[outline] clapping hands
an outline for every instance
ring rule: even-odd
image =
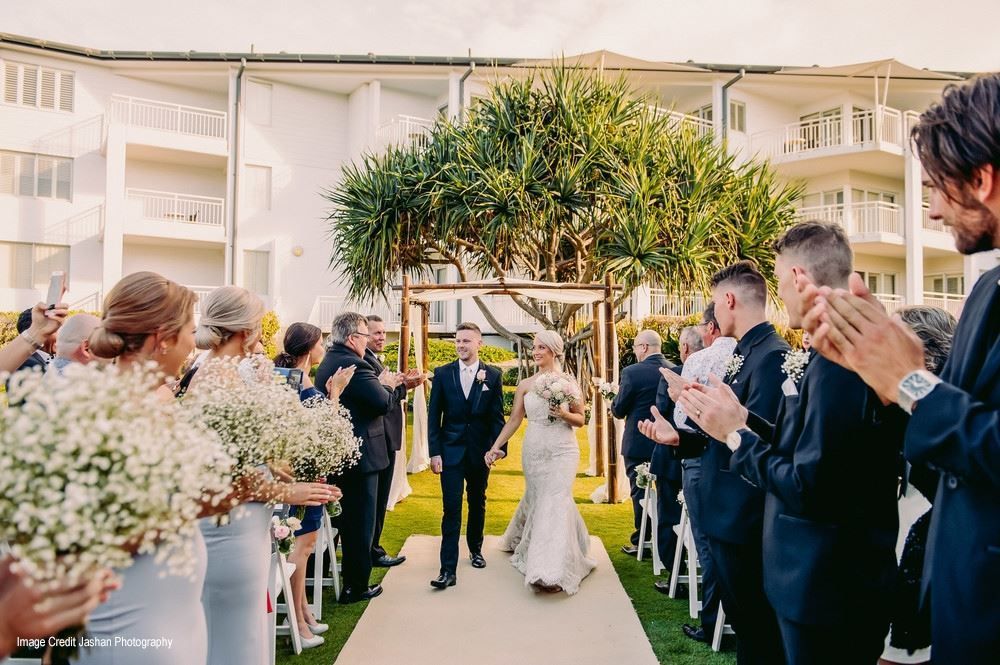
[[[638,428],[641,434],[654,441],[660,444],[675,446],[679,445],[679,435],[675,429],[660,412],[656,406],[651,406],[650,411],[652,416],[652,420],[646,420],[638,422]]]
[[[748,410],[742,406],[730,387],[712,373],[709,377],[710,387],[693,383],[681,392],[678,403],[683,406],[685,413],[707,434],[718,441],[724,441],[729,433],[746,426],[748,414]]]
[[[328,395],[330,399],[337,399],[349,383],[354,375],[356,368],[353,364],[346,367],[339,367],[336,371],[328,380],[325,387]]]
[[[668,395],[672,401],[677,402],[681,393],[685,387],[695,383],[689,379],[685,378],[673,371],[667,368],[660,368],[659,371],[661,375],[668,384]]]

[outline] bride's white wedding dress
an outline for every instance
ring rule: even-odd
[[[514,553],[510,561],[525,577],[525,585],[559,586],[568,594],[577,593],[581,581],[596,567],[595,561],[588,557],[589,535],[573,498],[572,489],[580,458],[578,444],[572,428],[561,420],[550,422],[548,402],[530,391],[524,395],[524,408],[529,424],[523,441],[522,461],[526,484],[525,493],[501,540],[501,550]]]

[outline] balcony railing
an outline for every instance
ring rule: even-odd
[[[112,118],[130,125],[183,134],[213,138],[226,139],[227,133],[227,113],[222,111],[126,96],[114,95],[111,101]]]
[[[348,311],[354,311],[364,315],[375,314],[379,316],[388,324],[398,326],[401,322],[401,295],[397,292],[391,292],[388,303],[380,299],[373,303],[363,304],[350,300],[345,296],[318,296],[314,302],[309,318],[309,322],[321,327],[324,331],[328,331],[333,320],[338,315]],[[446,302],[441,302],[431,303],[430,310],[430,325],[440,326],[446,324]],[[414,319],[411,315],[411,325],[419,325],[419,319]]]
[[[889,294],[875,293],[874,295],[877,299],[885,308],[887,313],[891,315],[892,314],[905,305],[904,296],[896,294]]]
[[[650,314],[654,316],[662,316],[683,317],[703,313],[708,303],[704,295],[699,293],[677,293],[666,289],[650,288]]]
[[[903,113],[904,131],[905,131],[904,140],[908,140],[911,132],[913,128],[919,121],[920,114],[916,111],[908,110]]]
[[[828,148],[841,147],[847,144],[843,117],[839,113],[832,116],[792,123],[777,129],[755,133],[751,140],[752,150],[765,158],[774,158]],[[904,115],[901,111],[887,106],[878,106],[878,112],[872,109],[852,112],[850,128],[852,133],[851,145],[861,145],[875,140],[900,146],[903,146]]]
[[[667,116],[669,125],[674,129],[683,128],[689,128],[693,130],[697,136],[701,137],[712,134],[714,127],[711,121],[692,115],[686,114],[676,111],[654,106],[649,106],[657,116]]]
[[[946,232],[943,222],[939,219],[932,219],[929,213],[929,206],[922,206],[922,224],[925,229],[942,232]]]
[[[201,313],[201,303],[204,297],[214,290],[220,287],[212,286],[206,286],[186,285],[188,289],[192,290],[195,293],[196,299],[194,307],[195,311],[195,318],[199,317]]]
[[[853,203],[849,207],[842,204],[806,207],[799,210],[796,217],[801,220],[819,220],[841,225],[851,234],[875,234],[873,233],[903,235],[903,210],[898,204],[878,201]]]
[[[130,188],[127,191],[127,198],[131,201],[138,201],[142,206],[142,215],[144,219],[214,226],[222,226],[224,222],[225,202],[223,198],[208,197]]]
[[[965,300],[965,295],[925,291],[923,295],[924,304],[928,306],[938,307],[947,311],[957,318],[959,317],[963,308]]]
[[[401,147],[416,146],[421,147],[426,146],[430,139],[430,134],[434,124],[433,120],[407,115],[397,115],[393,119],[379,127],[376,133],[376,144],[379,150],[383,150],[391,146]]]

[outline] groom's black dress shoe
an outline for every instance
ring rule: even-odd
[[[365,590],[358,593],[349,588],[345,588],[342,593],[339,600],[339,604],[349,604],[374,598],[382,594],[384,588],[379,584],[375,584],[370,586]]]
[[[689,638],[698,642],[707,643],[708,641],[705,630],[700,627],[696,627],[689,624],[683,624],[682,629],[684,634]]]
[[[405,556],[392,557],[386,554],[372,560],[372,565],[376,567],[382,567],[387,568],[396,566],[401,564],[406,560]]]
[[[621,547],[621,551],[627,555],[632,556],[636,556],[638,552],[638,547],[635,545],[626,545]],[[647,551],[651,551],[651,543],[647,542],[644,546]]]
[[[455,586],[457,579],[455,575],[451,573],[441,573],[438,577],[430,582],[431,586],[437,589],[445,589],[451,586]]]
[[[477,553],[471,553],[470,556],[471,563],[474,568],[486,568],[486,561],[481,553],[475,552]]]

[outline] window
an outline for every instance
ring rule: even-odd
[[[897,294],[896,286],[897,276],[895,273],[887,273],[863,271],[857,271],[871,292],[875,294],[881,294],[892,295]]]
[[[925,276],[925,289],[935,293],[941,293],[957,295],[964,295],[965,291],[963,274],[938,274]]]
[[[269,126],[271,122],[272,93],[273,89],[271,84],[250,80],[247,85],[247,112],[249,121],[255,124],[265,126]]]
[[[874,190],[852,189],[852,195],[853,203],[879,202],[895,204],[896,200],[897,194],[893,192],[880,191]]]
[[[706,121],[711,122],[713,121],[713,108],[711,104],[707,104],[694,110],[691,114],[692,115]]]
[[[68,201],[72,199],[72,160],[45,155],[0,151],[0,194],[60,199]]]
[[[824,192],[816,192],[804,195],[802,198],[802,207],[812,207],[827,206],[842,205],[844,201],[844,193],[842,189],[837,189]]]
[[[734,101],[729,101],[729,119],[728,123],[730,131],[746,132],[746,106],[744,102]]]
[[[74,73],[22,63],[5,61],[3,81],[3,101],[8,104],[14,104],[45,109],[72,112],[74,108]]]
[[[248,290],[259,295],[265,296],[269,295],[270,276],[269,264],[270,252],[266,250],[244,250],[244,287]]]
[[[266,166],[246,165],[245,170],[247,186],[245,200],[249,207],[254,210],[271,210],[271,168]]]
[[[0,242],[0,265],[9,266],[0,270],[0,288],[11,288],[44,290],[48,287],[50,275],[53,271],[60,270],[69,275],[70,248],[66,246],[7,242]]]

